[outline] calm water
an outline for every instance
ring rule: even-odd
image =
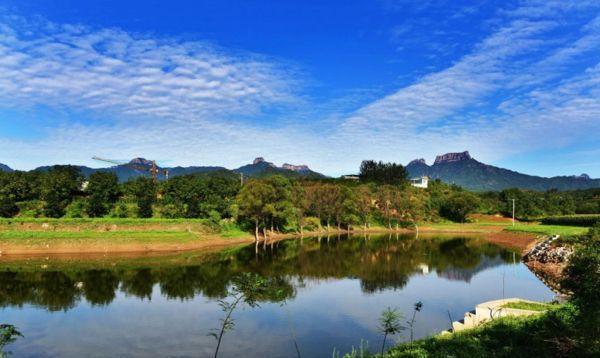
[[[448,309],[455,320],[480,302],[503,297],[519,297],[538,300],[551,300],[553,295],[518,259],[514,252],[475,238],[418,238],[389,236],[351,237],[310,238],[283,241],[255,255],[254,246],[210,254],[188,253],[158,258],[104,259],[94,261],[45,259],[23,262],[0,261],[0,323],[15,324],[25,336],[6,348],[17,357],[149,356],[210,357],[217,343],[208,333],[219,326],[219,320],[223,315],[217,300],[225,298],[233,278],[244,272],[254,272],[269,278],[278,294],[264,299],[257,308],[242,307],[234,312],[235,328],[224,336],[220,357],[295,357],[293,337],[296,337],[302,357],[330,357],[333,349],[344,352],[366,340],[374,351],[380,347],[381,339],[377,332],[377,317],[387,307],[397,307],[409,318],[414,302],[423,301],[423,310],[417,316],[414,335],[419,338],[449,328]],[[409,333],[405,332],[391,340],[390,344],[407,339]]]

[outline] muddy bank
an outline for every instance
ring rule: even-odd
[[[32,240],[27,243],[9,242],[0,242],[0,257],[17,256],[21,257],[47,255],[59,255],[120,254],[131,253],[132,255],[148,253],[157,253],[199,250],[212,250],[252,244],[255,242],[253,236],[248,235],[237,237],[226,238],[216,234],[205,234],[195,233],[196,239],[189,239],[181,240],[171,239],[146,241],[121,239],[115,240],[109,238],[92,238],[73,241],[65,241],[49,239]],[[523,251],[534,244],[536,240],[535,236],[528,234],[509,232],[499,230],[485,233],[473,231],[462,232],[431,229],[427,228],[419,231],[419,236],[426,236],[437,235],[441,236],[460,235],[482,238],[499,245]],[[379,228],[372,228],[365,231],[361,229],[352,231],[344,230],[337,230],[333,228],[329,231],[304,232],[304,237],[318,237],[337,236],[349,234],[359,236],[382,235],[380,234],[397,235],[416,234],[415,231],[406,229],[390,230]],[[273,233],[268,235],[267,244],[281,240],[297,238],[302,235],[296,233]],[[264,239],[261,235],[259,245],[264,245]]]

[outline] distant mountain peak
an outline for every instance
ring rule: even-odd
[[[148,160],[144,158],[138,157],[139,158],[135,158],[130,161],[129,164],[132,164],[146,166],[150,166],[154,163],[150,160]]]
[[[252,163],[254,165],[258,164],[262,162],[265,162],[265,159],[262,157],[258,157],[254,159]]]
[[[418,165],[422,164],[427,165],[426,160],[422,158],[418,159],[415,159],[411,161],[408,165]]]
[[[10,167],[4,164],[0,163],[0,171],[11,172],[13,171]]]
[[[557,189],[562,190],[569,190],[595,188],[600,188],[600,179],[592,179],[586,174],[567,176],[561,176],[548,178],[524,174],[482,163],[472,158],[468,151],[455,153],[448,153],[437,156],[433,166],[429,166],[421,159],[413,160],[405,167],[411,177],[428,176],[432,179],[439,179],[447,183],[452,183],[468,189],[477,191],[500,190],[517,187],[522,189],[541,190]]]
[[[467,160],[472,159],[472,158],[468,151],[467,151],[462,152],[448,153],[442,155],[438,155],[435,160],[434,165],[438,164],[454,162],[463,161]]]

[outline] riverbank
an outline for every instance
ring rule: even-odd
[[[202,250],[230,247],[254,243],[254,238],[251,233],[240,230],[237,226],[229,224],[215,224],[203,219],[124,219],[112,218],[90,219],[4,219],[0,220],[0,255],[80,254],[107,253],[133,253]],[[424,223],[419,226],[419,234],[458,234],[479,235],[496,244],[518,249],[524,252],[536,243],[536,235],[541,225],[521,224],[518,231],[506,231],[511,222],[506,219],[488,216],[477,216],[472,223]],[[406,229],[390,230],[384,227],[374,226],[365,230],[361,227],[351,231],[335,229],[303,232],[305,236],[322,236],[347,234],[366,235],[387,233],[392,234],[418,234],[415,230]],[[299,237],[299,233],[273,233],[268,235],[268,241]]]

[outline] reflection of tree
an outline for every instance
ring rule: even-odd
[[[146,298],[150,299],[152,292],[155,280],[152,270],[148,268],[143,268],[143,269],[127,271],[123,274],[121,285],[121,289],[124,293],[138,297],[142,298]]]
[[[468,280],[481,269],[512,260],[512,253],[482,240],[461,238],[449,239],[421,238],[417,240],[401,236],[396,239],[387,237],[357,238],[331,238],[327,240],[310,239],[281,241],[255,256],[254,247],[250,247],[202,256],[200,260],[191,260],[178,266],[170,264],[153,265],[146,263],[141,268],[50,271],[0,271],[0,306],[18,306],[28,303],[45,307],[50,310],[65,310],[72,307],[83,297],[93,304],[106,305],[114,299],[116,290],[141,298],[150,298],[154,285],[159,285],[161,293],[169,299],[190,299],[199,294],[215,299],[225,297],[234,277],[246,272],[254,272],[268,279],[289,297],[293,297],[295,293],[294,285],[299,287],[306,279],[359,278],[363,292],[374,292],[387,289],[400,289],[405,286],[411,276],[421,272],[424,265],[446,278]],[[260,301],[278,301],[279,297],[263,296]]]
[[[119,285],[120,281],[115,272],[108,270],[91,270],[83,272],[82,279],[84,283],[85,296],[88,302],[94,305],[106,305],[112,302],[115,297],[115,292]]]

